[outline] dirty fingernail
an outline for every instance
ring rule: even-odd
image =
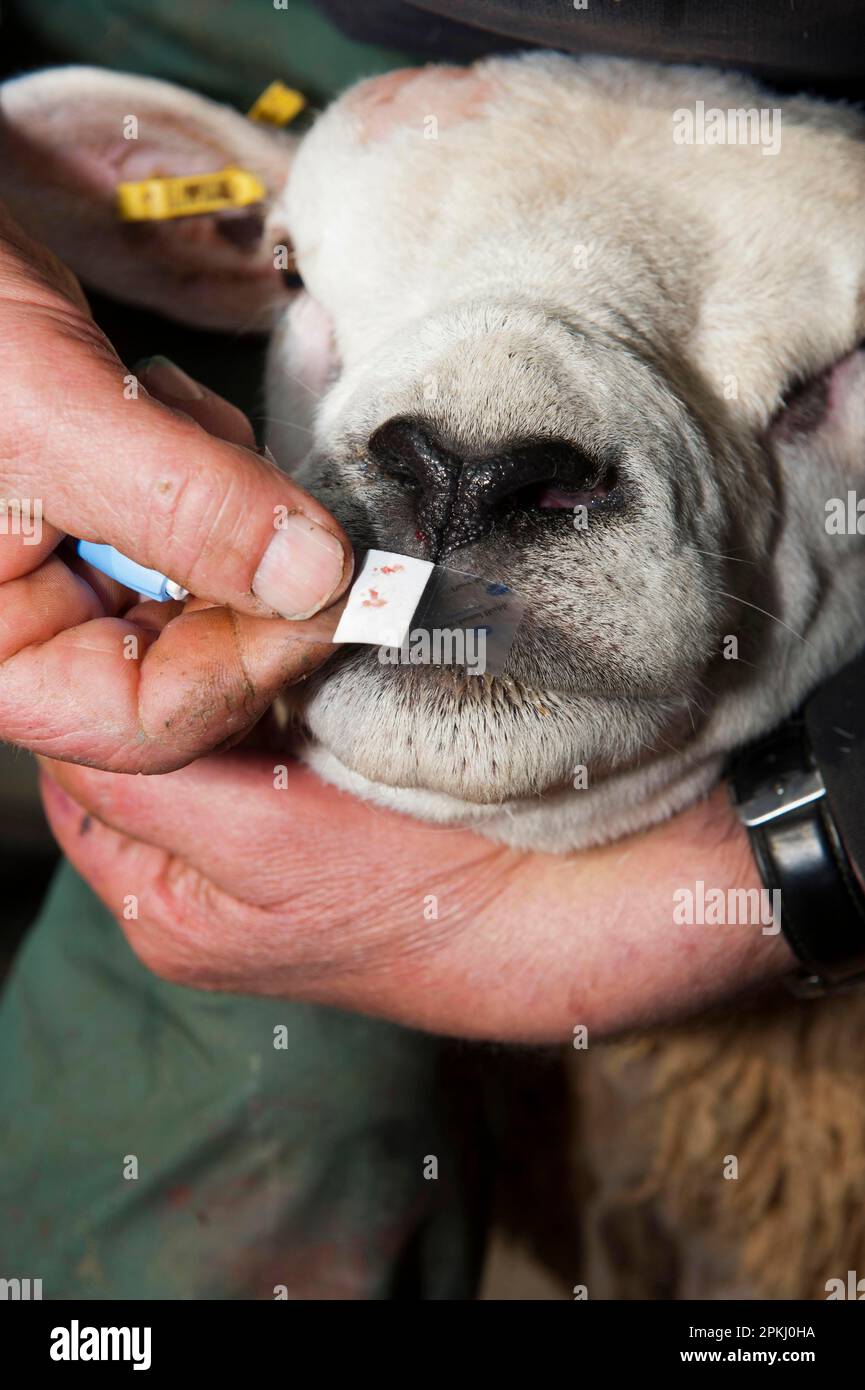
[[[300,512],[290,513],[270,543],[253,579],[253,591],[259,599],[286,619],[300,620],[309,617],[323,608],[340,585],[345,565],[345,553],[337,537]]]

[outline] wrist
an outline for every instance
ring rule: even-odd
[[[801,713],[739,755],[732,766],[737,811],[750,836],[764,884],[782,902],[781,925],[801,967],[793,983],[797,993],[817,994],[865,981],[865,895],[861,873],[865,836],[861,809],[865,784],[865,717],[862,713],[865,661],[861,656],[830,680],[809,699]]]

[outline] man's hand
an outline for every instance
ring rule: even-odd
[[[407,1024],[466,1037],[537,1042],[567,1041],[581,1023],[595,1036],[685,1015],[779,978],[793,962],[782,936],[764,934],[760,925],[675,925],[673,894],[699,879],[723,889],[760,887],[748,845],[722,790],[662,826],[613,845],[563,858],[508,850],[470,832],[423,825],[339,793],[296,765],[275,773],[275,760],[234,752],[155,779],[113,775],[62,764],[44,764],[43,788],[49,820],[64,852],[118,919],[136,953],[156,974],[191,987],[297,998],[378,1014]]]
[[[252,430],[242,414],[166,363],[142,375],[141,392],[94,323],[74,278],[0,210],[0,738],[60,758],[126,771],[164,772],[239,737],[267,708],[280,688],[324,661],[333,625],[319,619],[321,642],[282,618],[304,619],[335,602],[349,583],[352,564],[349,542],[328,513],[255,452]],[[185,586],[202,601],[183,610],[176,604],[137,604],[136,596],[81,562],[62,542],[65,535],[107,543]]]

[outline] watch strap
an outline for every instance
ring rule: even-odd
[[[780,925],[802,968],[795,992],[817,994],[852,985],[865,979],[865,896],[846,850],[822,773],[814,760],[805,719],[797,717],[738,757],[730,770],[738,813],[750,836],[755,857],[766,887],[780,892]]]

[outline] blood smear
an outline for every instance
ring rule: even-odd
[[[432,562],[374,549],[368,551],[358,575],[350,591],[347,603],[333,638],[334,643],[350,642],[401,648],[408,634],[415,614],[434,567]]]
[[[448,567],[390,552],[370,549],[365,557],[332,640],[336,643],[355,643],[402,649],[411,635],[448,631],[482,636],[485,673],[500,675],[525,612],[525,602],[504,583],[481,578]]]

